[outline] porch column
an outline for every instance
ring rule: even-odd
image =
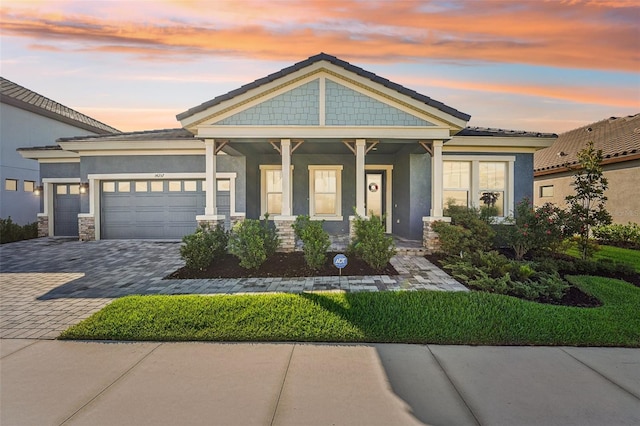
[[[356,139],[356,214],[362,217],[366,216],[365,205],[365,157],[366,139]]]
[[[443,163],[442,154],[443,140],[434,140],[432,145],[433,147],[432,170],[432,207],[430,213],[430,217],[443,217]]]
[[[196,220],[199,225],[207,225],[213,228],[220,223],[224,224],[225,216],[223,215],[217,215],[216,196],[216,191],[217,187],[216,182],[216,153],[215,155],[216,144],[214,139],[205,139],[205,210],[205,214],[196,216]]]
[[[208,216],[212,216],[217,214],[216,198],[216,166],[215,143],[215,139],[205,139],[206,167],[205,166],[206,180],[206,192],[205,215]]]
[[[281,216],[291,216],[291,205],[290,201],[291,197],[291,184],[290,179],[291,157],[291,143],[290,139],[281,139],[281,143],[280,148],[281,148],[282,182],[282,195]]]

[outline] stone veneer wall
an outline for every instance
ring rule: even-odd
[[[432,254],[438,251],[440,247],[440,238],[438,233],[433,230],[432,224],[438,221],[449,222],[452,220],[448,217],[423,217],[423,244],[428,254]]]
[[[79,241],[95,241],[95,216],[78,216]]]
[[[230,227],[232,230],[235,226],[237,224],[241,222],[245,219],[245,218],[244,214],[243,216],[230,216]]]
[[[278,219],[274,218],[274,222],[279,239],[280,245],[278,251],[283,252],[293,252],[295,249],[295,232],[293,226],[295,219]]]
[[[214,230],[219,223],[223,226],[225,225],[225,219],[223,218],[221,219],[197,219],[198,228],[199,227],[203,225],[208,225],[210,229]]]
[[[39,214],[37,218],[38,226],[37,224],[38,232],[37,236],[40,237],[48,237],[49,235],[49,220],[48,216],[44,215],[40,216]]]

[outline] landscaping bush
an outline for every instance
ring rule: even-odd
[[[180,247],[180,254],[182,259],[186,261],[186,268],[202,270],[209,266],[216,257],[221,257],[226,253],[229,237],[228,233],[221,224],[218,224],[215,229],[211,230],[208,225],[202,225],[192,234],[184,236],[182,240],[184,245]]]
[[[444,212],[445,216],[451,217],[451,224],[443,222],[437,222],[433,224],[433,230],[439,234],[441,252],[450,256],[457,256],[461,254],[479,251],[487,251],[492,249],[495,233],[490,224],[492,215],[495,214],[495,208],[488,207],[484,207],[480,209],[471,208],[449,204]]]
[[[516,260],[522,260],[525,255],[531,251],[539,253],[555,253],[562,244],[564,237],[563,229],[564,211],[549,203],[537,208],[533,207],[529,199],[525,198],[516,205],[515,217],[510,217],[505,220],[505,224],[497,228],[498,238],[501,243],[513,249]]]
[[[617,224],[612,224],[593,228],[593,236],[603,244],[610,245],[627,247],[631,246],[640,248],[640,227],[638,224],[629,222],[627,225]]]
[[[380,271],[387,265],[396,252],[393,238],[385,235],[385,228],[383,220],[380,216],[372,215],[368,218],[362,218],[356,214],[355,225],[355,238],[347,249],[347,252],[356,256],[364,261],[375,270]]]
[[[21,226],[13,222],[10,216],[6,219],[0,219],[0,242],[1,244],[29,239],[37,238],[38,234],[37,222],[35,222]]]
[[[323,229],[322,225],[324,221],[311,221],[308,215],[303,216],[298,216],[293,226],[296,237],[302,240],[303,246],[304,257],[307,264],[311,269],[316,270],[323,266],[327,258],[327,251],[330,245],[330,241],[329,234]]]
[[[279,240],[276,231],[269,223],[267,217],[263,222],[253,219],[246,219],[234,226],[229,241],[229,252],[239,258],[239,265],[247,269],[256,269],[265,262],[269,255],[275,252],[279,245]]]
[[[554,269],[552,265],[547,264],[538,269],[537,263],[511,260],[495,251],[484,252],[478,251],[457,258],[453,257],[446,259],[444,268],[450,271],[452,276],[463,281],[472,288],[493,293],[510,295],[531,300],[549,300],[556,301],[562,298],[567,289],[568,285]]]

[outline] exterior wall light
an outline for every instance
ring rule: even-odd
[[[79,187],[79,191],[81,194],[85,194],[88,193],[89,189],[89,183],[87,182],[82,182]]]
[[[36,187],[35,187],[33,192],[35,196],[40,196],[43,192],[43,186],[41,185]]]

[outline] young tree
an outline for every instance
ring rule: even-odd
[[[595,246],[589,238],[592,227],[611,223],[611,217],[605,208],[607,198],[604,194],[608,187],[608,181],[603,175],[601,163],[603,159],[601,150],[595,150],[592,140],[584,149],[578,152],[578,159],[581,167],[574,176],[572,185],[575,191],[575,195],[570,195],[566,197],[569,213],[568,224],[568,230],[573,234],[578,236],[578,244],[583,260],[593,254]]]

